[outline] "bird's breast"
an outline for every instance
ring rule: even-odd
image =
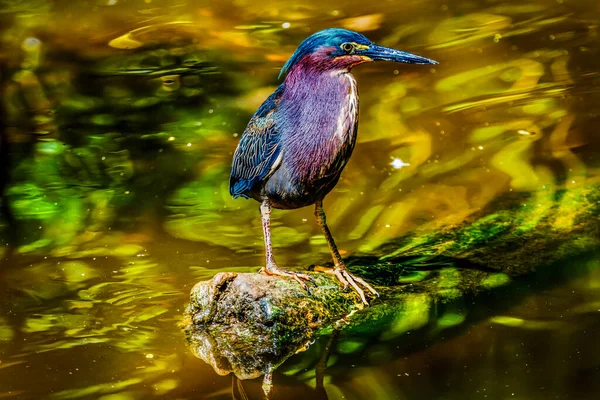
[[[355,143],[359,100],[356,82],[353,76],[348,73],[332,73],[318,85],[305,93],[295,102],[297,108],[292,108],[284,138],[284,161],[292,165],[305,179],[317,180],[333,174],[339,174],[347,162]]]
[[[266,193],[276,207],[285,208],[301,207],[323,198],[336,184],[352,152],[356,139],[356,129],[358,117],[358,93],[355,81],[351,74],[344,73],[329,77],[318,85],[296,91],[282,101],[283,110],[280,115],[282,131],[282,157],[280,165],[267,182],[265,187]]]

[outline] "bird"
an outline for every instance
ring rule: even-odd
[[[350,285],[359,295],[363,303],[368,305],[365,290],[378,297],[377,291],[363,279],[352,274],[346,267],[327,224],[323,204],[324,198],[336,185],[355,147],[358,124],[359,102],[357,83],[351,72],[352,68],[360,64],[378,61],[388,61],[413,64],[438,64],[434,60],[391,48],[376,45],[360,33],[340,28],[328,28],[312,34],[302,42],[281,69],[279,79],[284,78],[283,82],[262,104],[251,118],[234,152],[229,183],[230,194],[235,198],[253,199],[259,202],[264,237],[266,264],[259,272],[267,275],[286,276],[295,280],[306,290],[306,282],[314,280],[308,275],[283,269],[275,263],[270,228],[271,212],[273,208],[287,210],[314,205],[314,214],[327,242],[335,265],[326,272],[337,277],[345,289]]]

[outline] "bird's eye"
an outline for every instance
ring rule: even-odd
[[[347,53],[352,54],[354,51],[355,47],[352,43],[346,42],[341,45],[342,50],[346,52]]]

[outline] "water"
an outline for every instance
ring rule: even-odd
[[[596,131],[600,91],[598,30],[600,18],[596,1],[465,1],[342,2],[206,1],[0,1],[0,73],[3,95],[1,155],[5,194],[0,223],[0,237],[14,245],[0,247],[0,398],[29,399],[230,398],[231,377],[221,377],[190,352],[178,324],[193,284],[223,270],[256,271],[263,262],[260,222],[256,202],[230,199],[227,190],[229,163],[240,133],[257,106],[277,85],[278,70],[300,41],[311,32],[334,25],[359,30],[374,41],[429,57],[441,63],[435,66],[363,65],[354,70],[362,99],[358,145],[336,189],[324,201],[330,227],[344,255],[375,251],[380,245],[409,232],[453,226],[508,194],[530,196],[532,229],[550,215],[546,204],[557,204],[565,216],[553,222],[558,230],[577,231],[567,214],[578,205],[555,193],[582,189],[598,182],[599,139]],[[323,383],[329,398],[468,399],[588,399],[599,393],[600,272],[598,251],[582,246],[583,251],[552,267],[553,278],[534,276],[514,290],[465,299],[439,308],[428,317],[426,328],[412,329],[390,342],[371,338],[365,346],[354,348],[334,347]],[[301,267],[330,260],[327,248],[309,209],[274,212],[275,252],[281,266]],[[306,352],[290,359],[274,377],[276,398],[316,397],[313,362],[305,363],[327,344],[325,337]],[[242,383],[251,398],[260,398],[260,381]],[[465,317],[448,322],[448,312]]]

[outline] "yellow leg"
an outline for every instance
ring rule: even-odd
[[[334,263],[334,268],[326,273],[336,276],[344,286],[345,288],[349,285],[353,287],[355,291],[359,294],[364,304],[368,305],[364,292],[360,287],[359,284],[369,290],[373,295],[378,296],[378,294],[373,287],[361,278],[355,276],[348,271],[340,255],[332,235],[326,223],[326,218],[324,210],[323,211],[322,201],[318,201],[315,205],[315,217],[318,223],[321,227],[330,249]]]

